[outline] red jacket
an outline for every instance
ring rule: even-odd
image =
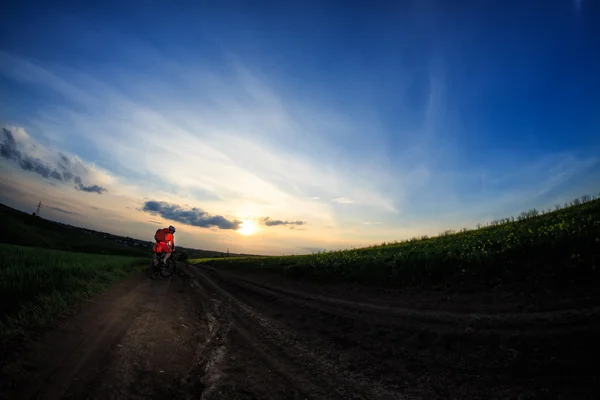
[[[157,234],[158,236],[161,231],[163,233],[164,239],[165,240],[161,240],[157,242],[159,243],[166,243],[173,251],[175,248],[174,239],[174,235],[172,234],[168,228],[165,228],[158,231],[157,230]]]

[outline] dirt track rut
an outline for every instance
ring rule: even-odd
[[[178,398],[194,391],[189,379],[189,373],[195,361],[194,356],[205,339],[206,331],[206,322],[198,307],[195,293],[188,283],[176,276],[164,280],[152,281],[145,274],[141,273],[131,279],[120,283],[84,306],[82,310],[72,317],[60,322],[56,328],[44,334],[14,361],[3,368],[3,380],[11,385],[3,393],[6,399],[40,399],[77,398],[96,399],[121,398],[136,399],[159,398]]]
[[[354,287],[327,287],[262,276],[234,274],[207,267],[180,266],[183,274],[154,282],[141,275],[120,284],[84,307],[82,311],[41,337],[39,341],[2,370],[13,383],[9,398],[67,398],[188,399],[497,399],[598,398],[600,387],[592,365],[600,348],[595,340],[600,330],[600,310],[596,302],[577,299],[568,304],[563,300],[539,305],[540,312],[524,312],[520,302],[501,299],[491,305],[487,294],[449,297],[438,293],[381,291]]]

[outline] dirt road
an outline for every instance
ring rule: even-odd
[[[3,391],[5,398],[164,399],[507,399],[585,399],[600,398],[600,384],[593,364],[600,348],[596,342],[600,329],[600,308],[595,299],[574,294],[565,299],[551,296],[532,302],[526,294],[458,294],[376,290],[356,287],[312,285],[273,277],[233,274],[206,267],[181,266],[182,275],[154,281],[141,274],[112,288],[47,334],[3,368],[3,380],[12,384]]]

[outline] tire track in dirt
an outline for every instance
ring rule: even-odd
[[[16,361],[2,368],[2,377],[13,384],[3,398],[35,399],[91,399],[122,398],[133,399],[152,398],[156,399],[179,398],[184,399],[201,390],[190,377],[196,354],[203,343],[207,330],[201,318],[193,289],[179,275],[154,281],[149,279],[146,274],[141,273],[136,276],[118,284],[86,304],[80,312],[60,323],[19,354]]]
[[[221,318],[232,322],[231,337],[229,352],[243,352],[251,349],[254,356],[259,358],[268,369],[260,372],[264,374],[279,375],[279,380],[266,379],[271,382],[263,385],[272,389],[263,391],[261,398],[283,398],[273,396],[273,388],[279,387],[281,393],[294,398],[319,399],[385,399],[401,398],[379,386],[374,382],[365,382],[364,378],[355,374],[343,373],[337,369],[335,364],[322,357],[303,343],[300,335],[288,329],[282,324],[261,315],[259,311],[238,300],[235,295],[223,289],[207,276],[193,269],[186,269],[186,272],[199,281],[201,286],[220,298],[221,303],[227,304],[227,312],[220,314]]]
[[[291,303],[312,308],[316,311],[320,310],[334,314],[342,313],[357,318],[364,314],[371,319],[376,315],[397,325],[399,318],[406,319],[415,329],[419,326],[436,329],[459,330],[479,328],[480,332],[505,335],[512,332],[522,335],[539,335],[541,331],[547,334],[554,333],[570,332],[589,329],[589,323],[596,322],[600,323],[600,306],[580,307],[555,311],[533,312],[510,312],[487,314],[476,312],[457,312],[426,310],[410,308],[386,306],[325,296],[318,294],[268,285],[216,270],[210,267],[205,267],[212,276],[226,278],[228,284],[232,284],[245,291],[252,292],[271,299],[282,298]]]
[[[221,368],[227,355],[228,347],[229,333],[231,329],[231,321],[223,317],[222,307],[223,303],[219,299],[210,298],[205,288],[196,280],[192,278],[191,285],[195,290],[197,297],[197,301],[201,302],[207,324],[208,336],[196,354],[195,361],[189,374],[195,382],[195,385],[201,389],[198,393],[202,394],[196,398],[206,399],[210,397],[225,375]],[[187,276],[191,276],[188,271]]]
[[[256,383],[252,385],[242,381],[242,374],[227,374],[228,386],[236,388],[224,393],[233,396],[244,388],[250,394],[239,398],[410,399],[429,398],[433,399],[508,398],[595,398],[600,392],[592,370],[593,354],[598,347],[594,339],[600,331],[599,307],[529,313],[508,312],[488,314],[480,312],[482,308],[473,303],[472,312],[458,312],[412,308],[399,303],[394,305],[381,298],[373,298],[373,303],[319,294],[309,290],[296,290],[301,284],[286,286],[265,284],[250,277],[202,266],[187,268],[189,273],[202,284],[209,295],[228,305],[227,312],[218,317],[231,322],[229,354],[249,353],[248,358],[260,359],[262,364],[253,370]],[[233,364],[226,359],[221,369],[228,371]],[[279,374],[281,382],[273,384],[269,377]],[[415,304],[423,304],[423,299],[415,293]],[[264,389],[270,385],[277,389],[271,392]]]

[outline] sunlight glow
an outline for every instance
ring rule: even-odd
[[[257,228],[255,224],[252,220],[243,220],[241,226],[237,231],[243,235],[249,235],[254,234],[257,230]]]

